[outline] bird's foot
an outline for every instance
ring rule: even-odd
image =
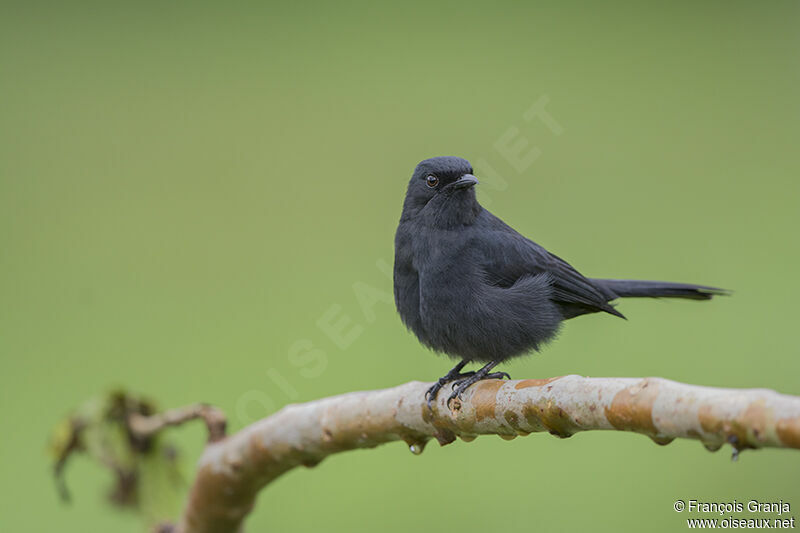
[[[429,388],[425,394],[425,398],[427,402],[428,408],[432,410],[432,404],[438,393],[443,387],[447,383],[452,380],[458,378],[467,378],[475,374],[475,372],[471,371],[469,372],[451,375],[449,374],[441,378]]]
[[[467,378],[475,374],[477,372],[471,371],[462,373],[461,369],[466,365],[467,361],[462,361],[447,373],[446,375],[442,377],[427,390],[425,394],[425,397],[429,410],[432,410],[432,404],[441,388],[447,383],[453,380]]]
[[[489,379],[501,379],[505,378],[510,379],[510,375],[505,372],[496,372],[492,373],[488,372],[498,363],[494,362],[488,364],[470,376],[463,379],[459,379],[452,383],[452,389],[453,391],[447,401],[447,406],[451,409],[451,402],[456,399],[461,400],[463,394],[470,386],[479,381]]]

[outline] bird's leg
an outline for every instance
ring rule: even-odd
[[[432,409],[432,403],[435,399],[438,392],[447,382],[459,378],[465,378],[473,375],[476,373],[472,371],[461,373],[461,371],[468,362],[469,361],[463,360],[450,370],[446,375],[441,378],[429,388],[425,395],[425,397],[429,409]]]
[[[464,391],[476,382],[486,379],[501,379],[506,378],[510,379],[510,375],[505,372],[499,372],[489,373],[493,368],[498,365],[500,361],[492,361],[471,375],[453,382],[452,386],[453,392],[447,401],[448,408],[451,401],[457,398],[460,400]]]

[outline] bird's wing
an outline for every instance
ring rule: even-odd
[[[556,281],[554,285],[554,301],[578,306],[589,311],[603,311],[622,318],[625,317],[608,302],[617,296],[596,285],[579,273],[569,264],[559,257],[544,250],[552,258],[553,269],[557,272],[554,276]]]
[[[492,218],[487,220],[480,232],[481,248],[485,251],[483,267],[488,283],[510,288],[520,277],[546,273],[553,279],[553,291],[552,300],[561,305],[568,317],[588,313],[601,311],[625,318],[608,301],[614,299],[615,295],[603,287],[599,287],[582,275],[568,263],[539,245],[523,236],[508,226],[499,219],[489,214]]]

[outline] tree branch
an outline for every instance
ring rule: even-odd
[[[135,412],[129,414],[127,421],[128,427],[133,436],[139,439],[145,440],[151,437],[166,427],[180,425],[188,421],[199,418],[203,420],[207,426],[209,442],[215,442],[224,438],[226,429],[226,417],[222,411],[212,406],[205,404],[196,404],[168,410],[162,413],[148,416]]]
[[[444,446],[459,437],[468,442],[479,435],[495,434],[508,439],[544,430],[563,438],[585,430],[616,430],[637,432],[648,436],[659,444],[667,444],[676,438],[698,439],[711,451],[719,449],[726,441],[734,447],[734,458],[740,449],[768,447],[800,448],[800,398],[762,389],[734,390],[687,385],[659,378],[590,378],[567,376],[542,380],[484,381],[470,387],[451,412],[445,405],[447,394],[441,394],[431,412],[424,403],[424,393],[430,384],[415,382],[384,390],[351,393],[299,405],[291,405],[233,435],[207,444],[182,518],[176,529],[177,533],[234,533],[240,531],[244,518],[252,510],[257,492],[276,478],[298,465],[312,467],[333,453],[403,440],[418,454],[431,437]]]

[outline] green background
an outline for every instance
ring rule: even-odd
[[[352,288],[360,282],[390,294],[391,282],[375,264],[392,262],[394,232],[408,178],[419,159],[455,154],[491,165],[502,179],[484,177],[478,195],[497,215],[592,276],[653,278],[713,284],[736,290],[734,297],[709,302],[628,301],[620,306],[629,321],[594,315],[573,321],[544,353],[505,365],[514,378],[577,374],[596,376],[659,376],[692,383],[730,387],[763,387],[800,395],[797,323],[800,199],[798,180],[800,5],[794,2],[549,3],[287,4],[3,2],[0,19],[0,303],[0,528],[6,531],[143,531],[139,518],[111,508],[103,498],[109,475],[84,458],[67,469],[75,502],[62,506],[51,481],[46,445],[51,426],[86,399],[117,385],[150,395],[165,407],[206,400],[226,410],[234,430],[289,403],[439,377],[451,363],[426,351],[402,325],[392,305],[379,301],[366,315]],[[248,527],[253,531],[483,531],[500,526],[513,531],[628,530],[683,531],[685,515],[671,510],[675,499],[789,501],[800,515],[800,453],[784,450],[746,452],[733,464],[729,448],[712,455],[694,440],[658,447],[641,435],[596,431],[561,440],[542,433],[508,442],[491,436],[442,448],[432,444],[417,458],[402,443],[335,456],[313,469],[295,469],[262,492]],[[513,128],[542,154],[526,169],[517,172],[494,144]],[[364,330],[342,350],[315,324],[331,308]],[[169,433],[181,444],[188,477],[205,435],[199,424]],[[523,112],[545,95],[549,112],[565,131],[557,136],[540,121],[524,121]],[[324,368],[290,358],[292,346],[305,339],[324,352]]]

